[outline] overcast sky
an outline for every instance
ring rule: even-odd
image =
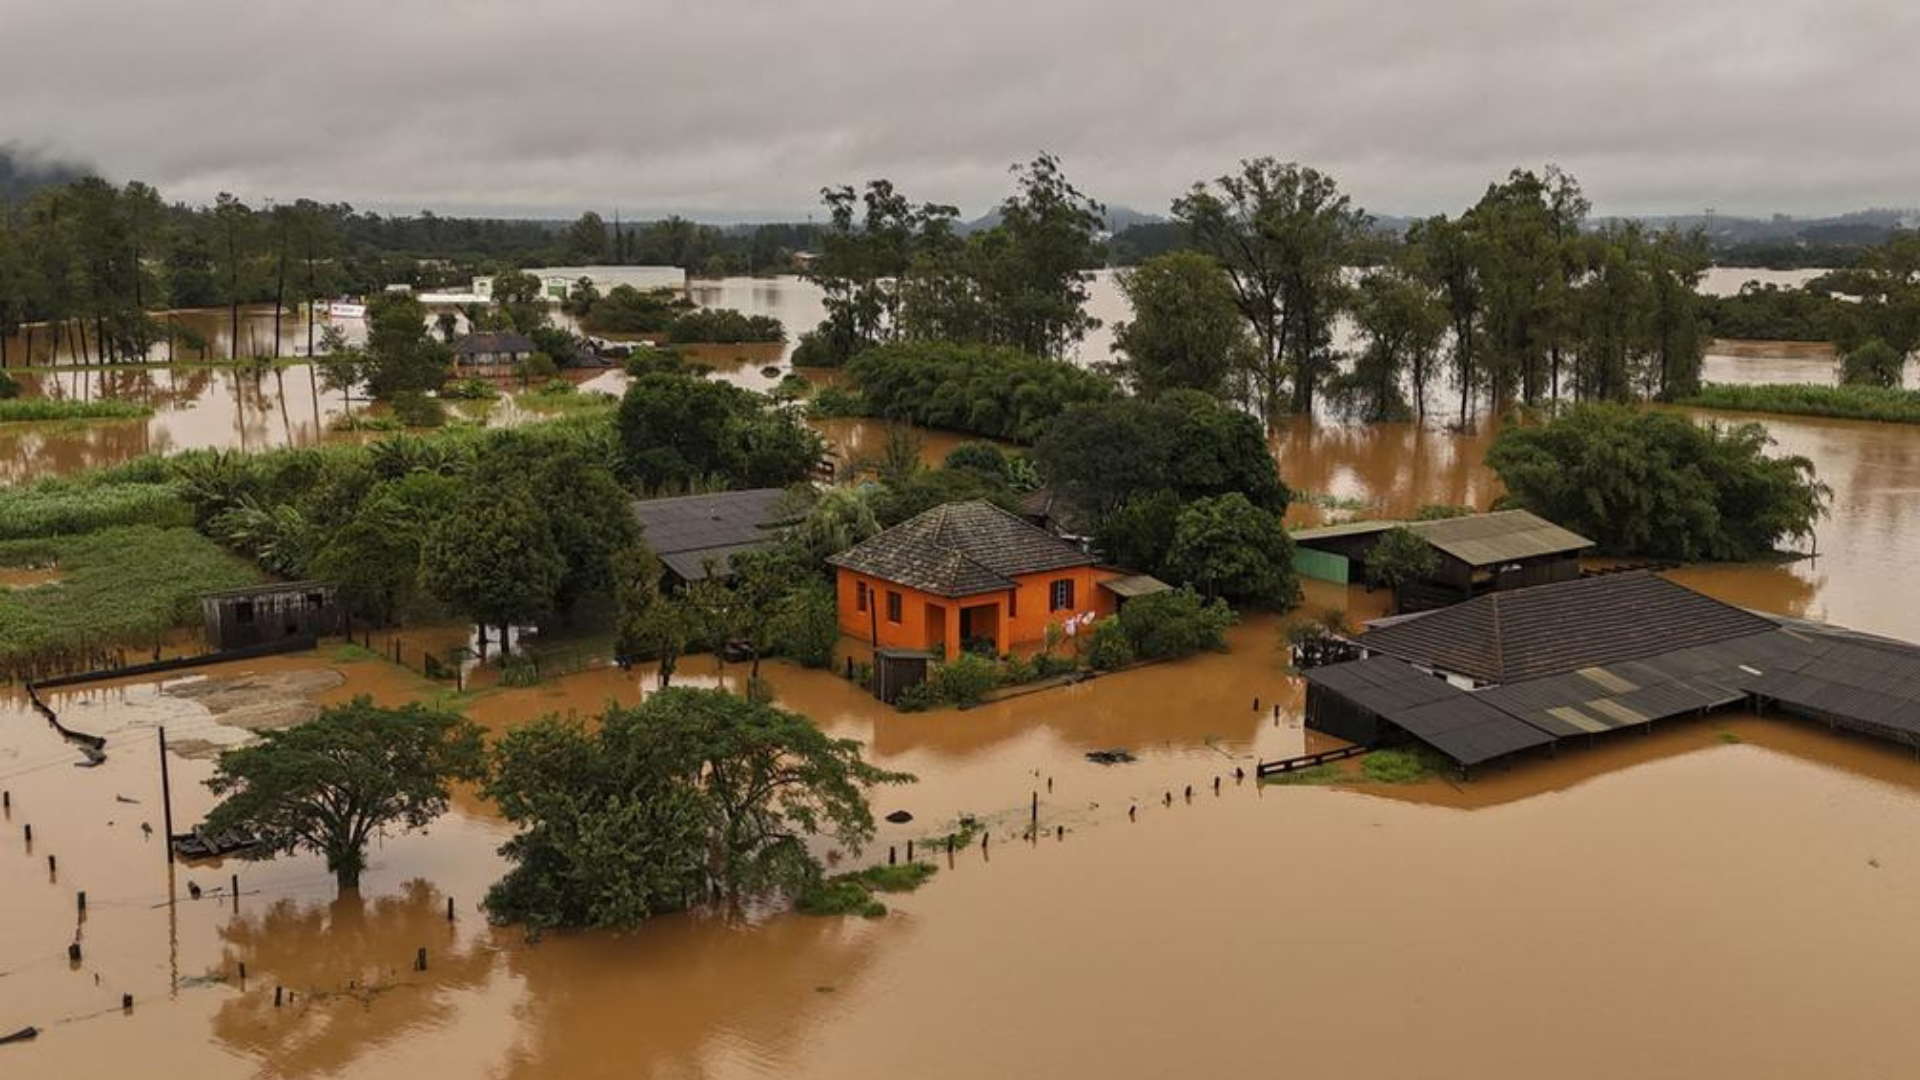
[[[1006,193],[1008,163],[1050,148],[1083,189],[1107,202],[1163,213],[1174,194],[1250,155],[1298,160],[1331,172],[1366,209],[1395,214],[1458,210],[1510,167],[1556,161],[1577,175],[1600,213],[1832,211],[1920,204],[1920,4],[1909,0],[1533,0],[954,0],[327,0],[0,0],[0,140],[88,163],[111,177],[148,179],[174,198],[309,196],[377,209],[571,216],[583,209],[735,219],[804,218],[822,185],[887,175],[915,198],[952,202],[975,214]]]

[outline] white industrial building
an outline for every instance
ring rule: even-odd
[[[555,303],[564,300],[579,281],[585,277],[602,295],[623,284],[642,291],[669,290],[684,295],[687,290],[687,272],[679,267],[648,265],[609,265],[605,266],[544,267],[525,270],[540,280],[544,297]],[[423,292],[418,298],[428,304],[456,304],[483,303],[491,301],[494,275],[473,277],[469,292]]]

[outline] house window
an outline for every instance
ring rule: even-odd
[[[901,594],[894,591],[887,591],[887,620],[897,624],[902,622],[902,609],[903,603]]]
[[[863,612],[867,611],[869,606],[868,588],[865,582],[856,582],[856,607],[858,611]]]
[[[1073,579],[1061,579],[1050,583],[1050,611],[1070,610],[1075,607],[1074,584]]]
[[[1009,618],[1017,617],[1018,611],[1018,596],[1019,594],[1018,587],[1008,592],[1007,609],[1007,614]]]

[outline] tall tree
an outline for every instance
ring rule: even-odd
[[[1345,300],[1342,271],[1352,261],[1367,218],[1328,176],[1308,167],[1261,157],[1242,162],[1239,173],[1222,176],[1209,185],[1200,182],[1173,204],[1173,214],[1187,225],[1198,247],[1216,258],[1231,276],[1239,309],[1252,328],[1258,348],[1255,390],[1262,411],[1272,423],[1285,406],[1302,415],[1311,415],[1319,382],[1333,371],[1332,328]]]
[[[510,488],[504,491],[475,489],[430,532],[422,556],[422,577],[427,590],[483,627],[500,627],[502,656],[510,652],[510,626],[527,623],[552,610],[566,567],[544,514],[526,493]]]
[[[1212,257],[1195,252],[1171,252],[1148,259],[1135,269],[1120,272],[1117,282],[1134,315],[1114,328],[1119,372],[1136,393],[1150,397],[1173,388],[1188,388],[1227,398],[1233,383],[1244,376],[1254,355],[1246,326],[1239,316],[1231,279]]]
[[[238,361],[241,346],[238,309],[249,288],[255,253],[257,226],[252,209],[232,194],[223,192],[218,195],[212,214],[215,241],[213,254],[218,284],[222,298],[229,308],[230,338],[229,359]]]

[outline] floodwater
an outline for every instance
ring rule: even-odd
[[[0,1048],[12,1075],[79,1077],[892,1077],[1220,1075],[1279,1052],[1290,1069],[1345,1076],[1893,1075],[1920,1047],[1901,1018],[1920,935],[1909,914],[1920,880],[1907,838],[1920,823],[1920,763],[1892,749],[1793,723],[1731,717],[1678,725],[1458,783],[1339,788],[1258,787],[1232,770],[1316,745],[1298,724],[1298,686],[1279,669],[1280,621],[1259,616],[1234,629],[1231,653],[1151,667],[961,713],[891,714],[831,674],[769,666],[780,699],[921,781],[878,793],[875,811],[911,810],[914,823],[884,826],[868,857],[945,830],[962,811],[988,820],[989,844],[944,857],[936,880],[874,922],[746,912],[665,917],[632,934],[560,934],[531,945],[515,929],[487,927],[473,904],[503,867],[494,851],[507,831],[470,792],[426,834],[382,838],[359,897],[340,899],[312,857],[169,870],[140,823],[159,825],[156,737],[220,739],[223,727],[199,703],[144,682],[51,695],[68,724],[108,735],[108,763],[76,772],[74,752],[12,698],[0,705],[0,780],[14,803],[0,830],[0,1029],[41,1026],[37,1042]],[[495,731],[542,712],[589,712],[638,699],[651,673],[595,670],[543,687],[482,695],[469,712]],[[423,682],[378,661],[356,661],[320,702],[364,692],[391,703],[431,693]],[[208,807],[206,761],[172,760],[177,815],[190,822]],[[737,688],[744,669],[688,662],[681,682]],[[324,657],[288,657],[228,667],[270,676],[330,664]],[[1363,618],[1370,598],[1312,586],[1310,609],[1351,603]],[[1135,765],[1095,766],[1084,752],[1120,745],[1140,756]],[[1040,795],[1040,837],[1024,838],[1033,794]],[[70,966],[64,948],[78,935],[85,959]]]
[[[875,793],[875,812],[911,811],[850,865],[947,831],[963,812],[990,824],[988,846],[936,857],[942,873],[879,920],[815,919],[760,910],[668,916],[630,934],[562,933],[530,945],[516,929],[488,927],[475,905],[500,872],[505,827],[470,789],[426,833],[379,838],[359,898],[340,899],[314,857],[169,870],[141,824],[160,830],[156,725],[185,748],[242,737],[203,693],[169,693],[153,678],[49,693],[66,723],[108,736],[108,763],[92,770],[16,697],[0,697],[0,785],[13,800],[0,828],[0,1034],[37,1024],[38,1041],[0,1048],[5,1076],[318,1077],[1150,1077],[1282,1070],[1355,1077],[1906,1076],[1920,1040],[1904,1020],[1920,937],[1910,913],[1920,897],[1920,760],[1894,749],[1794,722],[1723,716],[1620,737],[1455,783],[1261,788],[1233,771],[1323,745],[1299,723],[1301,685],[1283,671],[1283,620],[1252,615],[1231,631],[1230,650],[956,712],[893,714],[832,673],[766,666],[779,700],[920,782]],[[1813,558],[1784,564],[1682,569],[1675,576],[1734,603],[1920,639],[1920,614],[1899,583],[1920,558],[1920,449],[1900,426],[1767,416],[1781,450],[1810,455],[1836,495]],[[1481,462],[1493,425],[1462,434],[1433,426],[1294,426],[1275,435],[1275,453],[1289,485],[1330,499],[1297,517],[1408,512],[1429,501],[1488,505],[1500,490]],[[322,653],[229,665],[206,674],[280,689],[302,680],[315,704],[366,693],[385,703],[441,698],[446,690],[392,665]],[[595,668],[535,688],[486,690],[466,710],[494,733],[546,712],[589,716],[652,687],[651,671]],[[172,755],[175,809],[182,828],[206,812],[209,760]],[[1384,611],[1384,597],[1310,582],[1300,619],[1337,609],[1356,622]],[[828,437],[864,457],[884,446],[884,428],[869,421],[833,421]],[[683,661],[677,683],[741,689],[745,666]],[[1095,766],[1086,752],[1128,747],[1134,765]],[[1829,366],[1831,359],[1778,355],[1761,363]],[[1041,834],[1024,837],[1037,792]],[[1710,365],[1754,362],[1718,351]]]

